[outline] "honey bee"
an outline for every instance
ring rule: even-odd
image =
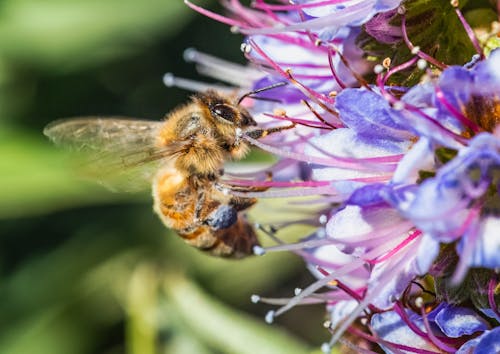
[[[260,129],[248,111],[240,105],[242,100],[254,93],[264,91],[260,89],[249,93],[236,100],[211,90],[194,95],[188,104],[179,107],[166,115],[165,121],[149,121],[111,118],[84,117],[55,121],[46,126],[44,132],[56,145],[90,151],[95,157],[94,163],[101,175],[111,171],[134,171],[130,183],[146,178],[151,182],[155,211],[166,226],[174,230],[189,244],[215,256],[239,258],[251,254],[254,246],[259,244],[255,231],[242,212],[257,202],[254,198],[237,197],[220,188],[218,182],[222,175],[225,161],[242,159],[250,150],[248,142],[242,138],[242,133],[256,139],[294,126]],[[134,189],[130,185],[124,189]]]

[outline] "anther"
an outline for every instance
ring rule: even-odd
[[[405,105],[404,102],[400,101],[395,102],[392,106],[393,108],[394,109],[398,111],[402,111],[401,110],[405,109]]]
[[[415,55],[419,54],[420,50],[420,47],[418,46],[416,46],[412,48],[411,53]]]
[[[420,59],[417,61],[417,65],[418,69],[423,70],[425,70],[426,69],[428,64],[426,60],[422,59]]]
[[[326,224],[328,219],[327,220],[327,216],[324,214],[322,214],[319,218],[319,223],[322,225]]]
[[[459,0],[451,0],[450,2],[451,6],[455,7],[456,9],[459,5]]]
[[[314,43],[314,45],[318,47],[322,45],[323,42],[319,39],[316,39]]]
[[[191,62],[195,60],[197,53],[196,49],[192,48],[188,48],[184,50],[183,55],[183,59],[187,62]]]
[[[295,288],[294,291],[295,296],[298,296],[302,291],[302,289],[300,288]]]
[[[274,320],[275,312],[276,311],[272,310],[268,312],[265,316],[265,322],[268,324],[272,324]]]
[[[250,299],[252,303],[256,304],[256,303],[260,302],[261,297],[259,295],[253,294]]]
[[[230,28],[230,32],[234,34],[236,34],[240,33],[240,28],[237,26],[231,26]]]
[[[373,70],[376,75],[377,73],[377,75],[383,72],[385,68],[384,67],[384,66],[380,64],[376,64],[378,65],[375,65]]]
[[[422,297],[417,297],[414,302],[415,302],[416,307],[418,308],[422,308],[424,304],[424,301]]]
[[[247,54],[251,52],[252,50],[252,46],[247,43],[242,43],[240,47],[240,49],[243,53]]]
[[[171,73],[166,73],[163,77],[163,82],[167,87],[171,87],[175,85],[175,76]]]
[[[331,353],[332,349],[331,345],[328,343],[323,343],[321,346],[321,351],[326,354],[327,354]]]
[[[402,5],[398,7],[397,12],[400,15],[404,15],[406,12],[406,10],[405,6]]]
[[[252,250],[254,254],[254,255],[261,256],[265,254],[266,252],[264,248],[260,246],[256,245],[254,245]]]
[[[383,60],[382,65],[383,67],[387,69],[389,69],[391,64],[391,59],[388,57],[387,57]]]
[[[332,326],[332,322],[329,320],[327,320],[323,322],[323,327],[327,329],[330,329]]]
[[[286,117],[286,111],[284,109],[280,108],[276,108],[275,110],[274,108],[273,114],[277,116]]]

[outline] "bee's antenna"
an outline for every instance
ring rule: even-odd
[[[279,82],[274,84],[248,92],[243,95],[238,99],[237,104],[238,105],[246,98],[254,94],[280,87],[287,85],[288,85],[288,82]],[[276,100],[271,99],[255,97],[255,99],[260,99],[274,101]]]

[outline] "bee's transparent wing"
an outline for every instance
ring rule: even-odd
[[[82,117],[55,121],[49,124],[44,130],[44,134],[52,140],[55,144],[71,150],[81,152],[85,159],[82,173],[86,176],[98,181],[113,191],[138,191],[150,187],[154,174],[165,160],[170,158],[179,152],[183,145],[181,142],[164,147],[157,146],[158,134],[164,122],[129,119],[118,117],[103,118],[93,117]]]

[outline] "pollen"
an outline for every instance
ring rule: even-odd
[[[286,110],[285,110],[281,108],[276,108],[275,110],[274,108],[273,114],[277,116],[286,117],[286,114],[287,116]]]
[[[382,65],[383,67],[387,69],[389,69],[391,65],[391,59],[388,57],[387,57],[383,60]]]

